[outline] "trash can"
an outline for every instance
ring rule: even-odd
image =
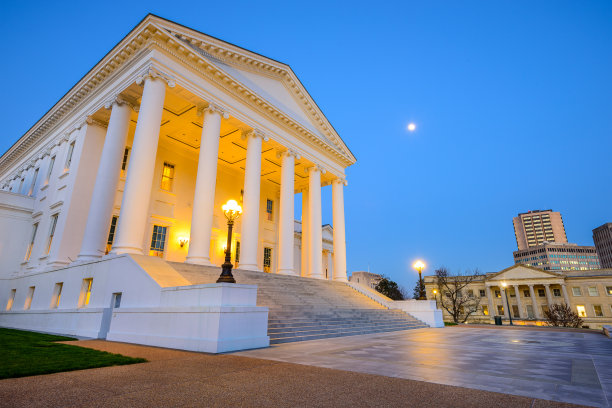
[[[502,325],[502,317],[500,316],[494,316],[495,325]]]

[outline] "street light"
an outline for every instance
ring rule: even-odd
[[[504,290],[506,297],[507,307],[509,319],[509,324],[512,325],[513,325],[512,316],[511,309],[510,311],[509,298],[508,294],[507,283],[505,282],[501,282],[501,284],[504,289]]]
[[[422,271],[425,267],[425,265],[422,261],[418,260],[413,266],[413,268],[417,270],[419,274],[419,295],[418,300],[426,300],[426,296],[422,279]]]
[[[231,263],[231,246],[232,232],[234,221],[242,214],[242,207],[234,200],[228,200],[228,202],[221,207],[228,222],[228,227],[227,244],[225,252],[225,261],[222,267],[222,272],[216,283],[236,283],[231,271],[233,266]]]
[[[433,292],[436,304],[436,309],[438,308],[437,295],[438,291],[435,289],[433,289]]]

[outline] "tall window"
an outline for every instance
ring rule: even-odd
[[[174,175],[174,165],[164,162],[163,166],[163,170],[161,182],[161,189],[165,190],[166,191],[172,191]]]
[[[581,289],[580,287],[572,287],[572,292],[573,296],[582,296]]]
[[[24,305],[24,310],[28,310],[30,309],[34,293],[35,288],[36,287],[32,286],[30,287],[29,288],[28,294],[27,296]]]
[[[588,287],[588,290],[589,296],[598,296],[598,290],[596,286],[591,286],[593,287]]]
[[[235,250],[235,267],[237,267],[239,262],[240,256],[240,241],[236,241]]]
[[[557,297],[561,297],[561,289],[555,288],[553,290],[553,296]]]
[[[36,168],[30,186],[28,193],[28,196],[32,196],[34,192],[35,187],[39,172],[39,168]]]
[[[486,305],[482,305],[482,309],[483,315],[488,316],[489,314],[488,306]]]
[[[149,255],[155,255],[153,256],[163,257],[165,244],[166,240],[167,230],[166,226],[153,225],[153,231]]]
[[[497,305],[497,315],[499,316],[503,316],[504,314],[504,309],[502,305]]]
[[[105,250],[105,255],[109,253],[112,248],[112,244],[113,244],[116,227],[118,219],[118,216],[113,216],[111,222],[109,233]]]
[[[577,312],[580,318],[581,317],[587,317],[586,313],[586,309],[584,305],[577,305],[576,308],[577,308]]]
[[[79,297],[79,307],[84,307],[88,305],[90,300],[91,292],[92,288],[93,278],[85,278],[87,279],[83,279],[80,296]]]
[[[68,153],[66,159],[65,167],[65,171],[67,171],[70,167],[73,155],[75,145],[75,141],[71,142],[68,149]]]
[[[604,317],[601,305],[594,305],[593,308],[594,308],[594,312],[596,317]]]
[[[11,310],[13,306],[14,300],[16,293],[16,289],[12,289],[7,302],[6,308],[7,312]]]
[[[273,200],[267,199],[266,208],[266,212],[268,222],[273,220]]]
[[[48,242],[45,254],[48,255],[50,251],[54,235],[59,214],[53,214],[51,218],[51,222],[50,226]]]
[[[45,181],[45,185],[49,183],[53,168],[55,160],[56,157],[54,155],[50,160]]]
[[[38,227],[38,223],[34,223],[32,230],[31,239],[28,245],[24,261],[29,261],[32,251]]]
[[[121,169],[121,177],[125,177],[126,175],[127,168],[128,164],[130,149],[129,147],[126,147],[124,151],[124,152]]]
[[[268,273],[270,272],[272,253],[272,249],[268,247],[264,247],[264,253],[263,266],[264,272]]]
[[[58,308],[61,297],[61,294],[63,286],[63,282],[59,282],[55,284],[55,285],[53,294],[50,306],[53,309]]]

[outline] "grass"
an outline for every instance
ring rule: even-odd
[[[136,358],[70,345],[54,343],[58,341],[69,341],[77,339],[68,337],[44,334],[10,329],[0,328],[0,379],[20,377],[84,369],[145,362],[147,360],[140,358]]]

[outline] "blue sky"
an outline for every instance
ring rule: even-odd
[[[368,269],[385,274],[411,289],[417,277],[409,265],[419,257],[429,265],[426,274],[443,265],[454,271],[478,268],[482,271],[497,271],[512,264],[512,251],[516,249],[511,217],[522,211],[551,208],[562,213],[569,241],[592,246],[591,230],[612,218],[612,1],[513,1],[281,2],[203,2],[131,1],[95,3],[35,2],[2,2],[0,23],[3,89],[0,110],[4,115],[0,149],[3,153],[142,18],[148,11],[291,65],[298,76],[359,161],[347,171],[349,185],[345,190],[349,271]],[[324,222],[331,222],[330,191],[324,191]],[[413,120],[418,126],[414,133],[406,132],[406,125]]]

